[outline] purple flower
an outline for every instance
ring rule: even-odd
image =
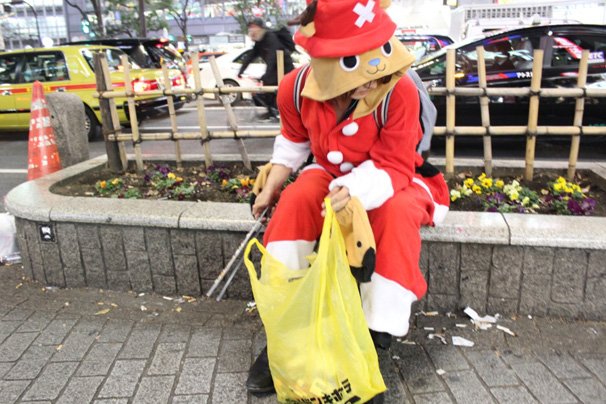
[[[151,181],[151,176],[149,174],[145,174],[144,178],[144,182],[148,183],[149,182]]]
[[[592,212],[596,205],[596,201],[592,198],[586,198],[580,201],[570,198],[567,204],[568,210],[574,215],[588,215]]]
[[[168,166],[160,166],[157,170],[165,176],[172,171],[170,169]]]

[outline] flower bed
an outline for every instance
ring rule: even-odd
[[[534,213],[564,215],[587,215],[606,216],[606,192],[599,186],[592,184],[588,176],[582,173],[577,174],[574,181],[569,182],[556,171],[540,171],[533,182],[526,182],[518,176],[488,177],[483,173],[475,177],[468,170],[459,174],[456,179],[450,182],[452,210],[461,211],[479,211],[509,213]],[[159,199],[193,201],[247,202],[255,182],[254,173],[249,172],[240,164],[223,164],[211,166],[205,169],[203,165],[187,166],[178,169],[168,164],[157,164],[147,164],[144,174],[140,174],[130,171],[120,176],[114,176],[105,171],[101,171],[72,183],[54,188],[55,192],[62,194],[101,197],[145,199]]]
[[[603,190],[598,187],[589,184],[589,179],[581,174],[577,174],[573,182],[569,181],[555,173],[543,172],[532,182],[528,184],[520,178],[489,178],[484,172],[475,178],[465,173],[461,174],[456,181],[452,181],[450,194],[453,210],[465,210],[508,213],[535,213],[584,216],[593,215],[605,216],[604,199],[605,195]],[[601,201],[598,206],[597,199]]]

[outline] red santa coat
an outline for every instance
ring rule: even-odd
[[[338,186],[347,186],[351,195],[358,197],[367,210],[377,246],[376,268],[371,282],[360,284],[363,306],[369,328],[399,336],[407,334],[411,303],[425,295],[427,285],[418,267],[421,246],[420,226],[433,224],[435,209],[441,214],[444,209],[444,194],[448,198],[448,192],[442,176],[426,183],[414,170],[424,162],[415,149],[422,137],[419,121],[419,99],[415,84],[406,76],[402,77],[394,87],[389,101],[388,118],[380,129],[372,113],[355,119],[352,114],[339,124],[331,104],[299,97],[301,84],[297,78],[298,69],[284,77],[278,90],[278,104],[283,125],[282,134],[276,139],[272,163],[285,165],[296,171],[312,151],[317,163],[305,168],[294,183],[288,186],[282,194],[264,237],[264,243],[271,254],[293,269],[307,267],[305,257],[311,253],[322,228],[321,203],[329,190]],[[440,193],[441,199],[436,203],[433,196]]]

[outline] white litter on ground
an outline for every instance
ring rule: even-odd
[[[496,325],[496,328],[512,336],[516,336],[517,335],[508,328],[500,325]]]
[[[442,375],[447,374],[445,373],[447,372],[442,369],[438,369],[437,368],[436,373],[441,376]]]
[[[453,345],[458,346],[468,347],[472,347],[476,344],[474,342],[466,339],[462,337],[456,336],[452,336],[452,341]]]
[[[464,313],[468,315],[475,322],[492,323],[496,323],[497,319],[493,316],[487,315],[480,317],[478,313],[470,307],[466,307],[464,311]]]

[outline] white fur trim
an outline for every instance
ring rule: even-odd
[[[336,178],[329,184],[329,191],[339,186],[344,186],[348,188],[350,195],[358,197],[366,211],[379,207],[388,199],[394,195],[391,179],[385,170],[378,169],[370,159],[355,167],[349,174]]]
[[[327,155],[327,159],[330,163],[335,164],[339,164],[343,162],[343,153],[339,151],[330,151]]]
[[[341,172],[345,173],[350,171],[353,169],[354,165],[350,162],[345,162],[341,164],[339,168]]]
[[[301,171],[301,173],[308,170],[315,169],[320,169],[324,171],[326,171],[326,169],[320,165],[316,163],[315,163],[305,166]]]
[[[433,202],[434,206],[433,221],[435,225],[444,221],[447,213],[449,211],[449,207],[445,205],[441,205],[436,202],[428,186],[420,179],[414,176],[413,181],[414,183],[422,187],[429,195]]]
[[[268,243],[266,249],[270,255],[282,263],[287,267],[294,270],[305,269],[310,266],[307,257],[314,251],[315,241],[297,240],[288,240],[286,241],[276,241]]]
[[[342,130],[342,134],[346,136],[351,136],[355,135],[358,131],[359,129],[359,125],[355,122],[351,122],[343,127]]]
[[[400,337],[408,333],[411,310],[411,304],[417,300],[416,295],[399,284],[382,276],[377,273],[373,273],[370,282],[360,284],[360,289],[363,309],[368,326],[372,330],[380,332],[386,332],[392,335]]]
[[[434,209],[433,220],[434,224],[438,224],[443,222],[444,221],[449,210],[448,206],[438,204],[434,202]]]
[[[269,161],[273,164],[280,164],[291,168],[293,172],[297,171],[306,160],[310,152],[310,141],[299,143],[294,142],[287,139],[282,135],[278,135],[275,139],[272,159]]]

